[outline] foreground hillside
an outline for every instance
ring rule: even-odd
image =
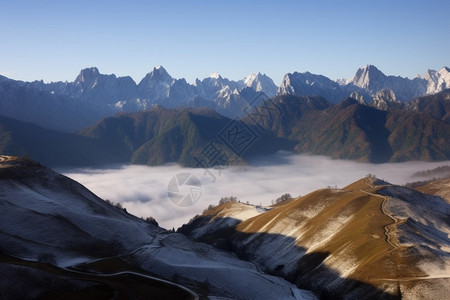
[[[107,203],[76,182],[32,161],[8,156],[0,156],[0,273],[2,277],[0,284],[1,299],[62,299],[112,299],[196,299],[208,296],[229,299],[314,299],[314,294],[299,289],[283,279],[265,274],[253,263],[240,260],[234,255],[205,244],[193,242],[181,234],[168,232],[151,221],[147,222],[129,214],[123,209]]]
[[[266,271],[283,277],[303,288],[311,289],[323,297],[361,299],[386,298],[423,299],[444,299],[450,291],[450,205],[444,199],[402,187],[396,186],[369,177],[360,180],[342,189],[322,189],[302,197],[268,209],[255,212],[252,206],[236,203],[228,203],[211,209],[178,230],[196,239],[230,251],[261,266]]]

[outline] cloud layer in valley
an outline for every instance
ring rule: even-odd
[[[192,169],[182,168],[177,165],[169,165],[154,167],[130,165],[99,169],[92,169],[88,168],[80,169],[62,170],[61,172],[84,185],[100,197],[115,202],[119,202],[131,213],[139,217],[153,216],[162,227],[169,229],[179,227],[195,215],[200,213],[210,204],[216,205],[221,197],[234,196],[241,202],[248,201],[253,204],[270,205],[272,201],[285,193],[289,193],[293,196],[304,195],[317,189],[329,186],[343,187],[365,176],[369,173],[394,184],[404,184],[408,182],[421,180],[410,176],[415,172],[450,164],[450,162],[418,162],[375,164],[364,163],[342,160],[335,160],[320,156],[298,155],[287,153],[279,153],[275,155],[252,160],[249,166],[232,167],[221,171],[212,169],[207,172],[202,169]],[[167,191],[169,183],[174,176],[185,172],[190,173],[198,177],[202,183],[201,197],[194,205],[187,207],[180,207],[173,204],[169,199]]]

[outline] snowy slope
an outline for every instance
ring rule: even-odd
[[[417,254],[418,261],[416,261],[419,268],[426,274],[425,277],[434,278],[450,278],[450,236],[450,205],[440,197],[432,196],[402,187],[393,186],[380,190],[380,194],[389,197],[386,208],[393,217],[404,222],[396,227],[396,232],[398,242],[405,247],[412,247]]]
[[[345,295],[360,298],[402,296],[406,299],[441,298],[450,293],[450,205],[441,198],[366,178],[350,185],[342,190],[332,189],[319,190],[296,200],[240,222],[233,218],[232,210],[225,206],[226,217],[236,221],[234,225],[226,230],[219,228],[215,236],[208,224],[193,220],[189,229],[196,238],[223,247],[223,240],[227,240],[236,253],[251,260],[270,272],[280,275],[295,282],[300,286],[309,288],[318,292],[325,291],[329,295]],[[220,207],[211,212],[215,217],[220,215]],[[207,212],[201,219],[210,217]],[[199,236],[203,229],[206,235]]]
[[[189,237],[198,238],[216,232],[222,229],[226,229],[235,226],[241,222],[256,216],[267,211],[267,209],[251,205],[245,204],[238,202],[240,203],[229,203],[222,205],[219,207],[208,211],[204,214],[205,218],[197,221],[201,221],[201,223],[183,225],[178,231],[184,233],[184,232],[189,233]]]
[[[416,97],[422,96],[426,93],[427,85],[427,80],[417,77],[413,79],[404,78],[399,76],[388,76],[383,73],[373,65],[367,65],[358,69],[353,78],[347,81],[347,85],[352,85],[360,88],[373,96],[379,91],[383,89],[389,89],[393,91],[402,102],[408,101]]]
[[[320,75],[312,74],[308,72],[302,73],[289,73],[285,75],[278,91],[279,94],[310,95],[308,96],[319,95],[331,102],[336,103],[356,92],[364,97],[368,102],[375,97],[377,93],[383,90],[391,90],[400,102],[406,102],[418,97],[437,93],[446,89],[450,88],[450,69],[444,66],[440,71],[428,70],[424,77],[418,76],[412,79],[402,77],[398,76],[386,75],[373,65],[367,65],[358,69],[353,77],[347,80],[341,79],[334,81],[324,76]]]
[[[348,92],[344,89],[336,82],[324,76],[310,73],[310,72],[301,73],[295,72],[293,73],[289,73],[285,75],[279,88],[277,94],[280,95],[297,95],[320,96],[333,103],[337,103],[350,95],[351,92]]]
[[[179,234],[159,234],[150,245],[141,248],[133,253],[132,260],[143,269],[169,279],[178,278],[179,281],[195,281],[208,284],[211,296],[220,296],[232,299],[316,299],[313,294],[299,289],[293,285],[278,277],[263,274],[254,264],[237,259],[234,255],[219,251],[214,247],[201,243],[190,242],[185,236]]]
[[[58,264],[64,264],[67,259],[72,260],[77,258],[94,257],[105,255],[114,255],[126,253],[150,241],[150,235],[163,230],[156,226],[148,224],[118,208],[114,207],[97,197],[81,185],[46,168],[38,166],[30,166],[1,169],[0,194],[0,208],[3,213],[0,218],[0,231],[1,239],[0,250],[6,253],[30,259],[36,259],[45,254],[50,254],[54,256]]]
[[[168,232],[153,224],[149,224],[102,200],[81,185],[70,179],[29,161],[8,161],[2,158],[0,164],[0,248],[0,255],[5,254],[32,261],[43,261],[64,268],[86,262],[94,262],[101,258],[118,258],[127,260],[128,264],[164,279],[179,282],[210,296],[236,299],[316,299],[313,294],[300,289],[283,279],[265,274],[252,263],[239,260],[234,255],[205,244],[193,242],[183,235]],[[16,270],[12,265],[0,263],[1,270]],[[110,268],[118,268],[116,262]],[[115,269],[115,272],[124,271]]]
[[[275,96],[277,91],[277,87],[274,83],[272,79],[265,74],[257,73],[258,74],[253,73],[243,79],[245,86],[252,88],[254,91],[259,92],[263,92],[270,98]]]
[[[423,77],[428,81],[427,88],[427,94],[434,94],[444,90],[450,88],[450,69],[447,67],[443,67],[442,69],[438,71],[432,70],[428,70],[425,76]]]

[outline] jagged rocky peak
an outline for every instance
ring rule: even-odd
[[[141,80],[138,86],[142,89],[144,87],[152,87],[152,84],[156,82],[158,83],[162,83],[169,84],[173,81],[173,79],[165,69],[162,66],[158,66],[153,68],[153,70],[149,73],[147,73],[145,77]]]
[[[279,89],[278,94],[293,94],[298,93],[296,86],[323,86],[323,81],[325,80],[332,81],[324,76],[313,74],[309,72],[302,72],[304,73],[296,72],[293,73],[289,73],[285,74]],[[336,82],[332,82],[336,84]]]
[[[381,110],[387,110],[399,104],[400,104],[400,102],[396,97],[395,93],[392,90],[388,89],[382,89],[376,93],[371,104],[373,106]]]
[[[405,77],[386,75],[372,65],[367,65],[362,68],[359,68],[354,77],[348,81],[348,84],[362,89],[372,97],[379,91],[383,89],[390,89],[395,92],[397,99],[402,102],[408,101],[416,97],[424,95],[426,92],[428,80],[416,76],[414,79],[409,79]]]
[[[259,82],[264,81],[268,79],[271,81],[272,81],[266,74],[262,74],[259,72],[257,73],[252,73],[247,76],[244,78],[244,82],[247,86],[251,86],[253,82]]]
[[[373,65],[368,64],[362,68],[359,68],[356,73],[354,77],[347,82],[352,84],[364,89],[370,89],[371,82],[374,81],[378,82],[382,80],[387,76],[384,74],[377,68]]]
[[[280,95],[291,94],[295,94],[295,88],[292,86],[291,81],[293,75],[292,73],[289,73],[285,74],[278,90],[277,94]]]
[[[97,67],[88,68],[82,69],[73,84],[80,86],[86,92],[91,89],[100,85],[105,86],[102,88],[108,88],[110,93],[117,93],[118,95],[126,93],[126,90],[131,88],[136,85],[133,79],[129,76],[122,77],[118,77],[114,74],[101,74]],[[67,82],[61,84],[67,85],[72,84]],[[60,84],[62,83],[55,83]]]
[[[222,78],[221,75],[216,72],[211,72],[209,78],[216,79],[220,79]]]
[[[80,73],[77,78],[81,79],[79,80],[83,80],[86,78],[92,77],[100,75],[100,73],[97,67],[89,67],[91,68],[86,68],[81,70]]]
[[[148,73],[144,79],[148,77],[148,79],[156,80],[158,81],[171,82],[173,79],[169,74],[164,67],[160,66],[157,66],[153,68],[152,72]]]
[[[427,86],[427,90],[426,93],[429,94],[434,94],[443,90],[450,88],[450,70],[448,67],[444,67],[438,71],[429,69],[425,75],[424,78],[428,82]]]
[[[93,84],[100,76],[101,75],[97,67],[92,67],[90,68],[86,68],[81,70],[79,75],[76,77],[75,81],[76,85],[77,83],[82,84],[89,86],[91,86],[91,82]]]
[[[388,89],[382,89],[375,94],[374,99],[375,100],[385,100],[383,101],[390,102],[399,103],[394,92],[392,90]]]
[[[349,92],[344,89],[336,82],[323,75],[313,74],[309,72],[300,73],[294,72],[285,75],[277,93],[278,95],[289,94],[315,96],[320,96],[333,103],[337,103],[349,96]]]
[[[257,92],[264,92],[267,96],[271,97],[275,96],[276,92],[277,92],[278,88],[274,83],[272,79],[265,74],[261,74],[259,71],[257,74],[253,73],[246,77],[245,77],[243,81],[244,85],[251,88]]]
[[[339,85],[344,86],[347,84],[348,79],[344,78],[339,78],[334,81],[337,82]]]
[[[349,97],[354,99],[360,103],[361,104],[362,104],[366,105],[367,103],[364,98],[360,93],[356,92],[352,92]]]
[[[170,87],[173,83],[175,81],[169,74],[162,66],[157,66],[140,81],[137,87],[137,92],[139,97],[143,99],[149,99],[152,101],[162,101],[168,97],[170,91]]]

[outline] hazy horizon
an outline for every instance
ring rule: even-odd
[[[269,205],[282,194],[289,193],[294,197],[306,194],[318,189],[330,186],[341,188],[369,174],[374,174],[379,178],[394,184],[400,185],[422,179],[410,177],[413,173],[434,168],[443,165],[449,165],[450,161],[438,162],[413,162],[374,164],[343,160],[335,160],[328,157],[308,155],[300,155],[282,152],[275,155],[253,158],[248,166],[231,167],[220,172],[213,169],[209,173],[202,169],[183,168],[175,164],[152,167],[140,165],[125,165],[102,168],[80,168],[60,170],[63,174],[83,184],[98,196],[116,203],[120,202],[129,212],[139,217],[154,217],[161,226],[167,229],[177,228],[201,212],[211,204],[216,205],[221,197],[234,196],[241,202],[248,202],[255,205]],[[185,172],[193,174],[199,178],[202,184],[202,193],[198,202],[189,207],[178,207],[171,202],[167,195],[168,182],[176,175]]]

